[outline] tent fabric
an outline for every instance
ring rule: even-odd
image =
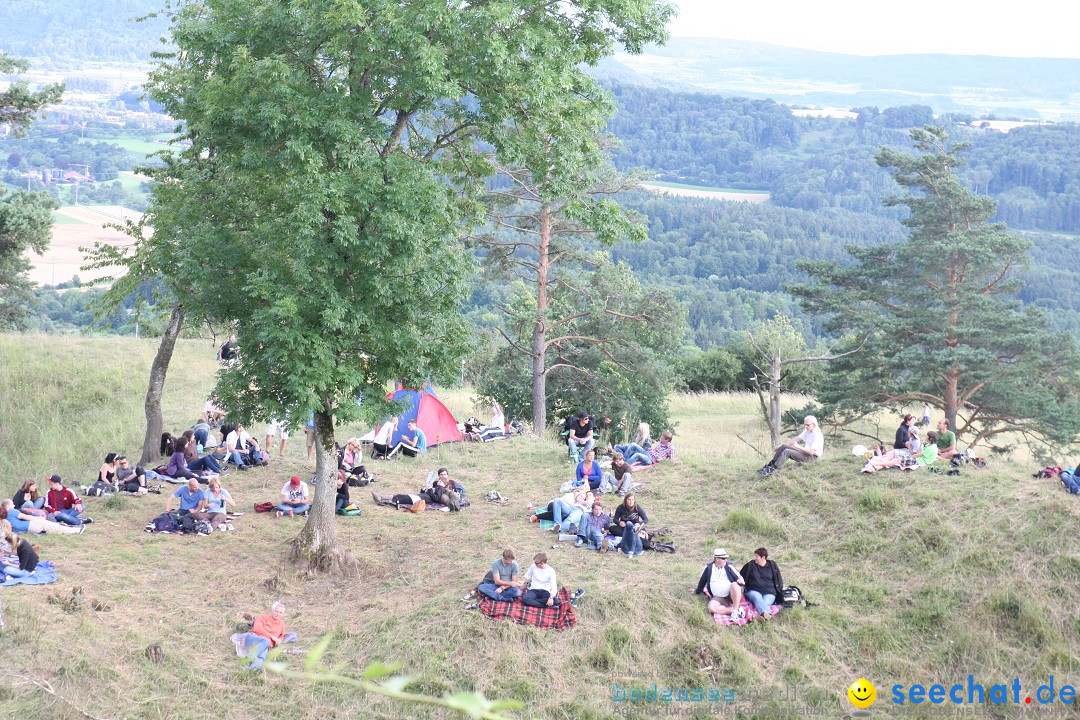
[[[407,422],[411,419],[415,419],[419,428],[425,435],[428,447],[433,447],[441,443],[462,441],[463,436],[453,415],[435,395],[430,385],[425,384],[424,391],[400,389],[388,394],[387,398],[397,403],[403,404],[406,408],[399,416],[398,428],[389,442],[391,447],[400,442],[402,430],[406,429]],[[375,435],[374,431],[364,437],[361,441],[372,441]]]

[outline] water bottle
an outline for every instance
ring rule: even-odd
[[[527,506],[527,511],[529,515],[533,515],[533,504],[530,500]]]

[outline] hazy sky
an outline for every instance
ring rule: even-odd
[[[679,16],[669,28],[675,37],[715,37],[757,41],[795,47],[860,54],[936,53],[1080,58],[1079,10],[1071,0],[1023,0],[1005,3],[1001,0],[906,0],[888,3],[858,0],[670,0],[680,7]]]

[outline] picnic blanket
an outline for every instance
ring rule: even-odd
[[[34,585],[41,584],[51,584],[57,582],[57,576],[54,565],[51,561],[39,561],[33,573],[24,577],[7,577],[0,585],[1,586],[8,586],[22,584]]]
[[[521,624],[530,625],[544,629],[566,630],[575,626],[576,620],[569,593],[565,587],[561,587],[558,592],[560,607],[546,607],[542,608],[523,605],[519,597],[512,602],[494,600],[479,593],[478,605],[481,613],[494,620],[509,619]]]
[[[714,610],[721,605],[715,600],[710,600],[708,608],[713,615],[716,624],[723,625],[736,625],[740,626],[745,625],[757,618],[760,614],[754,606],[743,597],[741,606],[744,611],[745,615],[741,620],[734,620],[731,615],[718,613]],[[770,609],[774,616],[782,607],[774,604]]]
[[[441,511],[445,508],[449,511],[448,506],[440,503],[430,502],[426,502],[425,511]],[[459,502],[459,508],[469,507],[471,503],[465,499]],[[408,508],[412,505],[402,505],[401,508]]]
[[[166,531],[158,531],[155,526],[155,521],[158,516],[154,516],[144,527],[144,531],[149,533],[166,534],[183,534],[181,529],[172,532]],[[234,523],[246,513],[242,512],[238,512],[228,511],[226,514],[226,523]]]

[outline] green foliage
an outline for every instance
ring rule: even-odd
[[[0,92],[0,125],[10,125],[16,134],[21,134],[32,121],[35,116],[47,105],[58,101],[63,93],[63,85],[58,83],[45,86],[38,90],[31,90],[28,83],[23,80],[16,80],[8,85],[6,89]],[[27,63],[0,51],[0,75],[19,75],[27,69]]]
[[[57,204],[46,194],[17,191],[12,193],[0,194],[0,330],[25,329],[34,299],[31,283],[24,273],[30,268],[30,263],[26,256],[28,252],[42,253],[47,249],[51,233],[52,213]]]
[[[626,266],[613,264],[603,254],[596,255],[594,271],[568,277],[554,292],[551,304],[552,316],[573,318],[560,325],[549,352],[547,387],[547,416],[560,423],[568,414],[585,409],[598,418],[609,417],[622,433],[643,420],[655,428],[669,427],[667,397],[674,385],[673,367],[684,329],[681,306],[665,293],[645,290]],[[532,417],[532,404],[529,357],[507,343],[496,352],[476,387],[480,396],[497,398],[510,416]],[[523,292],[510,310],[513,323],[510,339],[529,338],[536,304],[529,292]],[[582,338],[607,338],[607,342],[601,346]]]
[[[825,315],[831,332],[872,336],[864,351],[836,362],[832,383],[819,395],[827,412],[840,422],[882,406],[893,408],[925,401],[941,409],[959,435],[975,433],[975,441],[1004,432],[1021,431],[1028,437],[1055,446],[1070,442],[1080,430],[1080,406],[1075,395],[1080,364],[1074,340],[1047,332],[1045,315],[1034,307],[1022,308],[1014,296],[1021,284],[1017,273],[1028,264],[1028,241],[991,222],[995,202],[966,189],[956,173],[963,144],[950,146],[942,127],[911,131],[919,155],[883,148],[877,157],[880,165],[893,167],[897,183],[916,192],[888,202],[910,208],[908,240],[898,243],[847,249],[856,263],[848,268],[821,261],[803,263],[815,282],[792,289],[807,309]]]
[[[687,354],[679,358],[676,371],[680,388],[693,392],[722,392],[745,389],[746,370],[743,360],[735,353],[725,348],[714,348],[707,351]]]

